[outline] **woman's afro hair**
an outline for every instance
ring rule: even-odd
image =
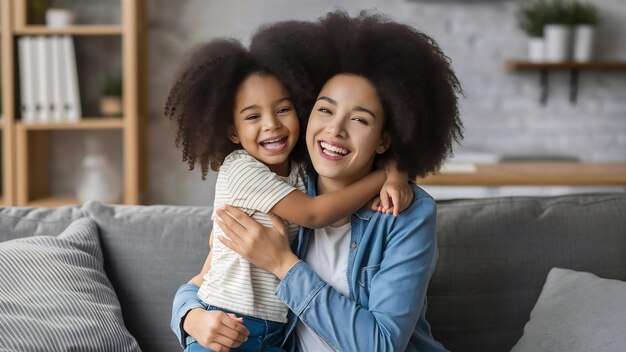
[[[462,139],[462,123],[459,116],[457,96],[462,95],[462,89],[448,58],[432,38],[408,25],[398,23],[378,14],[361,13],[358,17],[351,17],[343,11],[333,11],[314,22],[286,21],[264,27],[252,38],[251,53],[280,78],[295,93],[303,112],[309,113],[320,90],[327,80],[340,73],[356,74],[367,78],[376,87],[386,115],[386,129],[392,137],[391,148],[378,159],[384,163],[394,160],[399,170],[408,172],[410,177],[423,176],[440,168],[442,162],[452,153],[453,143]]]

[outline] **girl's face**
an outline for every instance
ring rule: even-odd
[[[360,76],[349,74],[339,74],[328,81],[322,89],[318,97],[310,116],[306,133],[306,142],[312,163],[320,178],[324,178],[345,184],[353,183],[371,172],[376,154],[382,154],[389,146],[390,140],[387,133],[383,133],[383,127],[385,119],[383,107],[378,97],[376,89],[370,81]]]
[[[299,131],[299,123],[296,111],[287,90],[277,78],[268,74],[252,74],[243,82],[237,90],[233,114],[234,120],[234,129],[229,136],[231,141],[242,146],[249,154],[266,165],[272,171],[281,176],[287,176],[289,172],[289,156],[297,142]]]

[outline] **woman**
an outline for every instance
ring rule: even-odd
[[[290,350],[392,350],[443,351],[443,347],[433,339],[425,318],[427,285],[436,263],[436,206],[432,198],[418,187],[413,186],[413,200],[408,209],[398,217],[372,212],[368,206],[310,237],[311,230],[302,229],[295,253],[290,249],[280,222],[274,219],[275,228],[265,228],[232,207],[217,211],[218,223],[227,237],[219,240],[257,266],[282,279],[275,294],[292,310],[285,334],[285,347]],[[452,141],[462,136],[456,98],[460,87],[447,59],[431,38],[407,26],[391,22],[379,16],[363,15],[353,19],[343,13],[331,13],[319,21],[316,31],[321,45],[330,49],[300,59],[299,67],[326,68],[323,77],[330,77],[315,100],[306,131],[306,143],[316,174],[310,173],[308,188],[310,194],[329,192],[349,185],[370,173],[376,162],[393,160],[412,177],[436,170],[451,150]],[[180,322],[184,330],[210,349],[237,347],[246,334],[230,317],[210,316],[193,308],[185,318],[185,306],[192,302],[179,290],[172,323]],[[301,46],[288,34],[269,27],[255,44],[278,53]],[[267,60],[269,66],[289,64]],[[280,77],[289,84],[296,84],[288,77]]]

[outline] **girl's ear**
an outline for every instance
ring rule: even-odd
[[[382,135],[376,148],[376,153],[380,155],[387,151],[391,144],[391,138],[390,133],[386,132],[385,131]]]
[[[229,128],[228,137],[232,142],[236,144],[240,144],[240,141],[237,134],[235,129],[233,128]]]

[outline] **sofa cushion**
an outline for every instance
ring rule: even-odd
[[[57,235],[63,231],[72,221],[85,216],[80,207],[74,206],[67,206],[54,209],[36,208],[8,207],[0,207],[0,242],[22,237],[46,235],[51,236]]]
[[[563,351],[576,352],[599,351],[626,351],[626,282],[599,278],[593,274],[557,268],[553,268],[549,273],[544,287],[524,329],[524,334],[511,352],[559,352]]]
[[[124,326],[119,303],[113,289],[104,272],[96,224],[92,220],[85,218],[74,221],[58,236],[40,236],[16,239],[0,243],[0,329],[0,350],[15,351],[40,351],[47,350],[70,351],[139,351],[137,343]]]
[[[106,271],[116,291],[122,306],[125,324],[129,330],[137,339],[142,349],[146,351],[175,351],[181,348],[169,326],[173,298],[178,287],[200,271],[209,250],[208,243],[211,224],[211,207],[158,206],[139,206],[105,205],[91,201],[83,206],[84,211],[97,222],[100,231]]]
[[[522,335],[523,328],[540,293],[549,270],[554,267],[564,267],[593,273],[609,279],[626,281],[626,193],[586,194],[551,197],[513,197],[444,201],[438,203],[438,239],[439,257],[436,269],[429,284],[427,317],[435,338],[452,351],[509,351]]]

